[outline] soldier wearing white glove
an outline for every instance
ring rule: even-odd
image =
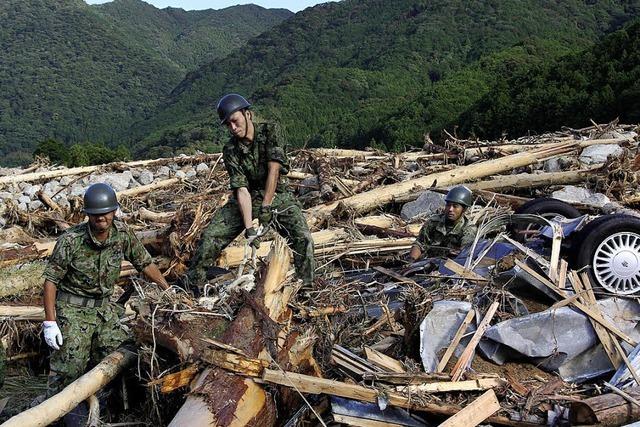
[[[46,320],[43,323],[45,343],[55,350],[59,350],[63,343],[63,339],[62,334],[58,326],[56,321]]]

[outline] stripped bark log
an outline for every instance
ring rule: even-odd
[[[115,351],[109,355],[95,367],[58,393],[40,404],[17,415],[2,424],[2,427],[22,427],[26,426],[35,427],[46,426],[56,421],[72,410],[81,402],[93,395],[113,379],[126,367],[134,362],[137,358],[136,354],[126,351]]]
[[[550,148],[538,149],[516,154],[502,158],[460,167],[453,170],[434,174],[419,178],[385,186],[335,202],[307,209],[307,221],[312,225],[322,220],[324,216],[331,214],[340,206],[352,211],[357,215],[367,212],[391,202],[397,197],[413,192],[418,192],[433,187],[442,187],[470,181],[479,178],[496,174],[542,161],[571,152],[577,147],[578,143],[562,143]]]
[[[579,402],[572,402],[570,409],[570,418],[572,425],[590,425],[594,424],[611,426],[616,425],[623,425],[640,419],[640,408],[623,397],[615,393],[610,393],[586,399]],[[640,387],[626,388],[625,392],[635,399],[640,399]]]
[[[164,158],[149,160],[126,162],[128,163],[118,162],[100,165],[89,166],[29,173],[17,175],[11,175],[0,177],[0,186],[13,183],[38,181],[42,180],[74,175],[86,174],[105,169],[112,169],[121,170],[135,167],[150,166],[155,166],[174,162],[178,163],[201,162],[215,160],[221,156],[220,152],[215,154],[207,154],[192,156],[182,156],[170,158]]]
[[[303,354],[289,351],[299,342],[297,335],[286,328],[280,329],[280,323],[292,317],[287,305],[294,291],[293,286],[282,286],[290,264],[290,254],[282,239],[277,239],[272,250],[265,275],[252,295],[245,295],[246,304],[220,338],[220,341],[239,349],[248,358],[266,360],[274,359],[282,366],[289,368],[295,364],[298,369],[305,361],[291,359],[291,354]],[[196,381],[195,387],[182,407],[171,422],[170,427],[199,425],[233,426],[252,425],[269,426],[274,424],[277,416],[275,402],[269,397],[264,389],[250,378],[230,374],[219,366],[205,370]],[[311,357],[311,353],[307,352],[307,357]],[[279,411],[284,408],[279,404]]]
[[[551,185],[570,184],[585,182],[596,177],[595,173],[598,169],[583,169],[583,170],[534,174],[522,174],[498,176],[492,179],[464,184],[472,190],[490,190],[494,191],[518,188],[527,188],[542,187]]]
[[[318,184],[321,197],[325,202],[327,202],[335,200],[336,196],[333,190],[331,168],[325,157],[321,156],[313,156],[313,165],[318,178]]]

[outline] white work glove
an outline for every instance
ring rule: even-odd
[[[44,321],[43,323],[45,340],[48,345],[55,350],[59,350],[63,343],[63,338],[60,330],[58,326],[56,321]]]

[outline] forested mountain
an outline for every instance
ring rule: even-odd
[[[234,7],[219,11],[199,11],[187,12],[177,9],[159,10],[138,0],[118,0],[101,6],[90,6],[81,0],[1,0],[0,5],[0,150],[3,165],[28,162],[37,143],[48,138],[54,138],[69,144],[76,142],[104,142],[114,146],[123,141],[133,123],[146,117],[184,77],[187,72],[203,61],[219,57],[293,13],[283,10],[269,10],[254,6]]]
[[[262,114],[280,118],[292,144],[355,146],[383,144],[388,148],[399,148],[406,144],[420,145],[424,133],[454,122],[493,88],[497,75],[513,68],[536,67],[567,54],[589,48],[605,34],[618,29],[640,12],[639,1],[517,0],[487,1],[450,0],[344,0],[307,9],[256,38],[224,59],[212,62],[191,73],[176,87],[168,104],[151,120],[137,125],[138,136],[146,139],[137,148],[139,155],[162,155],[187,146],[215,147],[220,131],[211,126],[215,102],[224,92],[235,91],[246,94]]]

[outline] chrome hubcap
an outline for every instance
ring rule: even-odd
[[[622,295],[632,294],[640,290],[640,235],[629,232],[620,232],[607,237],[596,249],[593,259],[593,272],[599,283],[603,288],[611,292]]]

